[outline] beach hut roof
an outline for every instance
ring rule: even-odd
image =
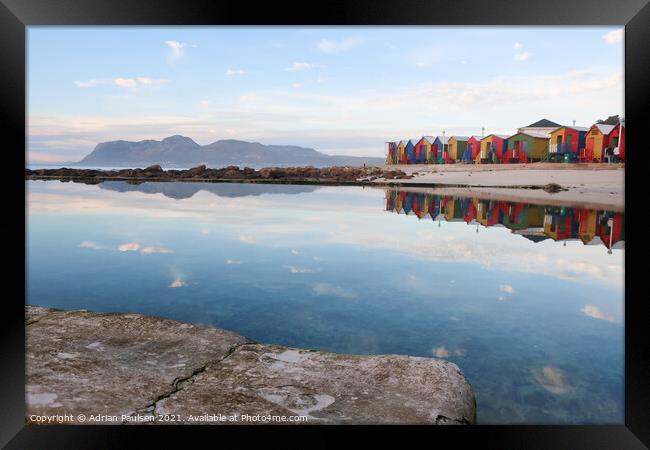
[[[617,127],[618,125],[597,124],[596,124],[595,125],[601,132],[602,133],[606,135],[610,133],[613,129]]]
[[[518,134],[522,134],[527,135],[531,137],[538,138],[542,138],[546,139],[550,138],[550,133],[541,131],[529,130],[528,131],[524,131],[516,133],[513,135],[509,137],[511,137]]]
[[[437,135],[436,139],[441,141],[442,142],[440,143],[447,144],[449,140],[449,137],[445,136],[446,137],[438,136]]]
[[[589,130],[589,127],[570,126],[561,126],[551,131],[554,132],[564,128],[572,129],[578,131],[585,131],[585,132]]]
[[[547,119],[544,118],[540,120],[527,126],[521,128],[539,128],[560,127],[563,125],[558,124]]]
[[[428,142],[432,143],[435,139],[435,137],[433,136],[423,136],[423,138],[425,138]]]
[[[469,139],[474,138],[474,139],[479,141],[485,137],[485,136],[472,135]]]
[[[502,139],[506,139],[510,136],[507,135],[499,134],[489,134],[481,139],[481,140],[489,138],[490,136],[494,136]]]
[[[450,139],[453,138],[457,139],[455,140],[458,141],[467,141],[469,138],[469,136],[454,136],[456,135],[452,136],[451,135]]]

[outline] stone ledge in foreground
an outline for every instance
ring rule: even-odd
[[[26,422],[31,415],[72,414],[74,424],[78,414],[115,416],[136,415],[159,418],[165,414],[179,414],[186,424],[188,415],[249,415],[306,416],[308,424],[471,424],[475,422],[476,401],[470,384],[455,364],[439,359],[391,355],[359,356],[298,349],[254,343],[237,334],[222,330],[136,314],[97,313],[86,311],[63,311],[33,306],[26,306],[26,333],[27,339]],[[115,423],[111,419],[99,423]]]

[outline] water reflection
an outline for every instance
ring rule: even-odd
[[[413,214],[420,219],[428,218],[434,221],[444,221],[448,222],[463,221],[469,224],[479,224],[484,227],[504,226],[513,232],[535,242],[539,242],[549,238],[555,241],[580,240],[584,245],[604,245],[608,250],[624,247],[624,213],[583,208],[550,206],[500,200],[460,197],[394,190],[386,190],[386,210],[406,215]]]
[[[360,354],[399,354],[445,358],[459,365],[477,391],[478,423],[623,423],[623,269],[624,213],[452,196],[371,188],[187,183],[97,184],[28,181],[27,186],[27,303],[59,308],[143,313],[229,329],[260,342]]]

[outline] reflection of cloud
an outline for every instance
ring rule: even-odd
[[[602,36],[603,39],[609,44],[613,44],[621,42],[623,38],[623,29],[617,29],[619,30],[614,30],[609,32]]]
[[[316,261],[322,261],[322,258],[318,256],[313,256],[313,260]]]
[[[139,243],[135,242],[130,242],[132,243],[126,243],[118,245],[118,250],[122,252],[134,251],[138,251],[141,247]]]
[[[255,244],[256,242],[256,237],[252,235],[240,235],[239,238],[240,241],[250,244]]]
[[[236,264],[241,264],[243,263],[239,260],[236,260],[228,259],[224,262],[229,265]]]
[[[291,252],[292,254],[296,255],[300,254],[298,253],[300,252],[294,249],[292,249]]]
[[[173,250],[163,246],[147,246],[141,248],[140,252],[144,254],[163,253],[173,253]]]
[[[171,288],[179,288],[187,285],[187,284],[184,279],[185,277],[183,273],[179,270],[176,268],[172,268],[171,267],[170,272],[173,278],[173,280],[169,286]]]
[[[443,346],[439,347],[437,347],[432,349],[432,351],[433,355],[439,358],[447,358],[449,355],[449,351]]]
[[[507,298],[505,296],[501,295],[500,294],[497,298],[498,301],[503,301]]]
[[[282,266],[289,269],[291,273],[314,273],[318,271],[319,270],[314,269],[304,268],[292,266]]]
[[[500,291],[510,294],[512,294],[514,293],[514,289],[511,285],[507,284],[503,285],[500,285]]]
[[[535,379],[542,387],[551,392],[557,394],[562,394],[568,391],[569,387],[568,378],[559,368],[551,366],[546,366],[541,369],[536,369],[533,371]]]
[[[186,286],[186,284],[182,279],[178,278],[177,278],[168,286],[171,288],[177,288],[181,287]]]
[[[597,307],[593,305],[585,305],[580,311],[587,316],[597,319],[613,322],[614,318],[611,316],[607,315]]]
[[[338,286],[332,285],[328,283],[316,283],[312,288],[313,293],[318,296],[323,295],[330,295],[348,299],[356,298],[358,296],[352,292]]]
[[[96,242],[88,241],[84,241],[78,245],[82,248],[87,248],[91,249],[100,250],[108,249],[109,247],[102,245],[94,243]]]

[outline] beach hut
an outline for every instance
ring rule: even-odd
[[[579,157],[580,161],[591,162],[600,162],[605,160],[606,149],[610,148],[612,134],[620,125],[595,124],[591,126],[586,134],[586,140],[584,149],[581,150]],[[618,132],[616,134],[618,137]]]
[[[625,240],[624,231],[624,213],[614,213],[607,211],[603,211],[598,218],[598,229],[597,234],[607,248],[611,251],[612,248],[618,248],[622,245],[616,245],[617,243]]]
[[[387,165],[396,164],[397,162],[397,146],[395,142],[386,142],[387,146],[387,152],[386,163]]]
[[[429,136],[424,136],[420,139],[419,139],[415,146],[415,151],[416,161],[421,164],[425,164],[429,162],[429,159],[431,151],[431,145],[433,138]]]
[[[579,238],[579,228],[578,215],[573,208],[548,207],[544,219],[544,233],[552,239],[556,241],[561,240],[575,239]]]
[[[406,156],[405,145],[404,141],[399,141],[397,144],[397,164],[406,164]]]
[[[490,134],[480,140],[480,149],[475,161],[477,163],[497,163],[502,162],[507,145],[507,135],[502,135]]]
[[[584,127],[573,127],[563,126],[554,130],[550,133],[549,144],[549,158],[554,161],[574,162],[578,160],[579,153],[579,149],[584,148],[586,134],[589,129]]]
[[[587,245],[593,241],[597,234],[598,228],[598,214],[596,210],[590,209],[582,208],[577,211],[578,229],[578,235],[583,244]]]
[[[467,141],[465,150],[462,157],[462,161],[470,163],[474,162],[480,150],[480,141],[484,136],[471,136]]]
[[[432,145],[435,151],[437,157],[436,162],[440,164],[448,164],[452,162],[449,152],[448,144],[449,138],[442,136],[437,136],[434,141]]]
[[[528,131],[517,133],[507,138],[507,152],[504,158],[509,163],[523,163],[539,161],[548,157],[549,134],[545,132]]]
[[[448,142],[448,146],[450,157],[454,162],[461,162],[463,154],[466,148],[466,145],[469,138],[468,136],[451,136]]]
[[[405,146],[406,160],[406,164],[415,164],[415,145],[418,141],[414,139],[409,139],[406,144]]]

